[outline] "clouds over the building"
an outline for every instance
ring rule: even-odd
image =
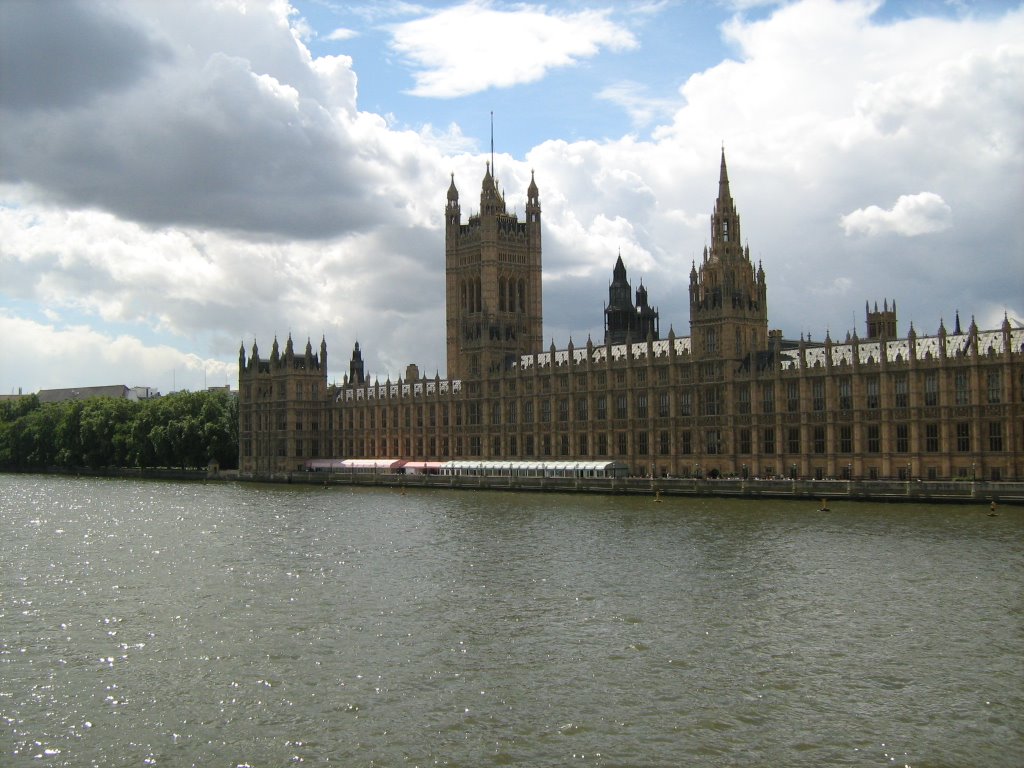
[[[415,177],[440,157],[417,146],[411,150],[379,117],[356,110],[356,77],[347,56],[312,58],[294,37],[280,4],[125,4],[113,27],[122,43],[109,54],[93,55],[106,49],[110,31],[106,5],[62,3],[54,24],[39,22],[26,3],[14,3],[11,15],[36,20],[3,25],[4,93],[14,95],[2,102],[2,177],[35,189],[39,195],[71,207],[93,207],[155,226],[180,225],[302,238],[324,237],[385,224],[392,211],[396,165]],[[75,72],[74,62],[110,58],[109,64],[88,66],[79,79],[88,93],[61,85],[66,71]],[[55,66],[39,66],[39,51],[61,50]],[[65,29],[65,13],[76,25],[74,34]],[[33,102],[26,94],[41,93]]]
[[[858,209],[841,217],[841,225],[847,235],[873,235],[885,233],[892,233],[904,236],[913,236],[943,231],[951,226],[952,212],[941,196],[930,192],[923,192],[917,194],[900,196],[891,209],[884,209],[874,205]]]
[[[485,0],[475,0],[395,25],[391,47],[415,67],[413,95],[429,97],[452,98],[494,88],[503,88],[539,80],[551,69],[574,65],[606,48],[613,51],[633,48],[638,44],[630,30],[612,21],[610,10],[585,10],[567,13],[548,9],[544,6],[517,5],[510,8],[500,8]]]
[[[184,370],[183,355],[195,354],[216,365],[233,365],[240,340],[268,349],[274,334],[328,339],[334,376],[357,338],[371,374],[400,374],[408,361],[444,373],[443,205],[452,171],[467,215],[474,210],[484,171],[486,136],[451,116],[420,118],[361,103],[360,83],[400,71],[421,95],[397,103],[479,106],[482,126],[495,93],[528,112],[551,81],[564,88],[608,61],[648,55],[649,37],[678,7],[654,3],[645,9],[647,24],[631,25],[605,8],[460,3],[432,11],[405,4],[398,15],[313,25],[280,1],[237,3],[59,3],[0,3],[0,309],[4,312],[0,359],[31,357],[35,379],[5,369],[0,388],[129,383],[171,387],[130,374],[130,354],[105,358],[104,370],[75,362],[77,374],[55,357],[75,346],[156,350],[147,370]],[[670,89],[608,69],[575,124],[583,138],[552,134],[517,156],[497,155],[498,176],[510,210],[522,209],[532,170],[540,189],[544,231],[545,337],[560,345],[601,337],[602,308],[616,255],[621,251],[635,289],[642,279],[667,328],[688,334],[687,283],[691,261],[701,259],[717,185],[719,147],[724,140],[745,241],[768,275],[770,322],[788,333],[840,334],[866,299],[898,298],[902,330],[910,319],[924,333],[955,308],[977,313],[980,326],[997,325],[1004,310],[1022,317],[1018,274],[1023,244],[1024,168],[1024,10],[981,16],[880,18],[880,3],[809,0],[730,17],[701,33],[719,37],[731,55],[677,75]],[[367,45],[373,35],[396,46],[375,68],[345,46]],[[603,109],[634,116],[629,135],[609,133],[598,121]],[[687,39],[648,64],[652,71],[672,70]],[[337,31],[328,54],[310,47]],[[962,269],[982,258],[986,269]]]

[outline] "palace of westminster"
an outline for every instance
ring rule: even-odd
[[[939,326],[936,336],[897,335],[896,302],[866,308],[866,336],[819,342],[784,340],[780,331],[769,330],[765,272],[741,245],[740,218],[732,200],[723,151],[709,247],[689,274],[690,335],[663,334],[642,285],[633,296],[621,258],[615,264],[606,307],[604,343],[543,349],[541,210],[538,186],[530,179],[523,221],[508,212],[488,164],[478,210],[464,223],[453,175],[445,209],[447,379],[421,377],[414,364],[399,381],[367,381],[358,342],[342,384],[328,384],[326,341],[296,353],[290,335],[282,352],[275,338],[270,356],[261,358],[257,346],[239,351],[239,466],[241,473],[265,474],[302,470],[312,458],[401,459],[442,462],[454,459],[541,461],[604,460],[625,463],[632,474],[686,477],[776,477],[864,479],[1024,479],[1024,329],[1012,327],[1007,317],[996,330]]]

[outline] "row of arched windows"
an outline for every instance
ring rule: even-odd
[[[518,312],[526,312],[526,288],[524,279],[519,279],[499,277],[499,311]]]
[[[525,279],[501,276],[498,282],[498,312],[526,312],[527,296]],[[460,282],[460,304],[464,312],[483,312],[481,278],[471,278]]]

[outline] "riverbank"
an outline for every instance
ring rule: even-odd
[[[257,474],[226,470],[187,470],[163,468],[54,468],[1,471],[16,474],[39,474],[175,481],[231,481],[304,485],[479,490],[626,495],[756,498],[800,498],[812,500],[827,507],[828,499],[893,502],[924,502],[969,504],[992,503],[1024,505],[1024,483],[973,481],[912,481],[830,480],[650,478],[598,478],[451,476],[424,474],[301,472]]]
[[[773,498],[802,498],[818,500],[841,499],[894,502],[991,503],[1024,504],[1024,483],[972,481],[959,481],[781,480],[666,478],[572,478],[538,477],[452,476],[421,474],[300,472],[269,474],[222,472],[221,477],[248,482],[267,482],[332,486],[343,485],[403,488],[448,488],[453,489],[638,495]]]
[[[41,468],[1,468],[0,472],[12,474],[50,474],[54,475],[138,479],[150,479],[174,481],[187,481],[235,479],[234,472],[220,472],[216,470],[197,469],[151,468],[146,469],[117,467],[106,468],[62,467]]]

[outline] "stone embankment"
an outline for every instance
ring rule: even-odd
[[[452,489],[678,496],[705,496],[765,498],[848,499],[899,502],[986,503],[990,502],[1024,504],[1024,483],[969,481],[783,480],[663,478],[587,478],[456,476],[421,474],[300,472],[259,475],[221,472],[224,478],[245,481],[302,484],[372,486],[402,488],[448,488]]]

